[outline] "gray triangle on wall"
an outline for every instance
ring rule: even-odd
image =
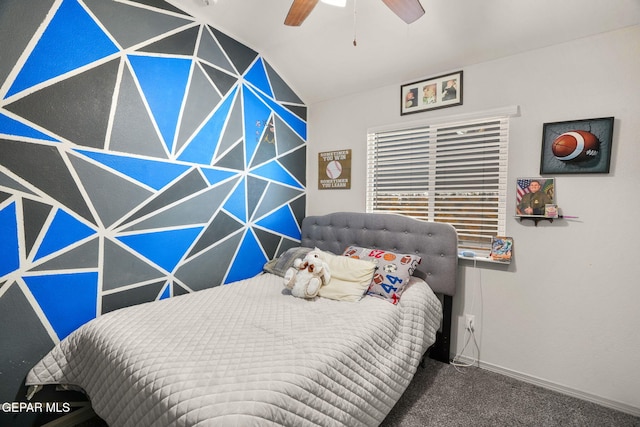
[[[187,15],[183,18],[175,16],[175,12],[185,14],[182,10],[175,8],[164,1],[160,2],[154,2],[159,9],[166,9],[170,6],[172,14],[165,13],[161,10],[156,11],[115,1],[93,0],[83,0],[86,5],[102,24],[106,30],[124,50],[133,46],[172,31],[183,26],[192,24],[193,20]]]
[[[134,208],[154,194],[149,190],[142,187],[136,182],[120,176],[109,170],[80,158],[73,154],[69,154],[69,159],[82,183],[83,187],[87,190],[87,194],[103,224],[108,227],[115,223]]]
[[[181,199],[185,198],[202,190],[208,187],[208,184],[197,169],[193,169],[170,186],[164,189],[136,211],[119,225],[121,227],[135,220],[171,204]]]
[[[102,290],[112,290],[120,287],[150,280],[164,277],[165,273],[158,270],[141,258],[109,239],[105,238],[104,243],[103,280]]]
[[[4,106],[4,108],[70,141],[75,144],[95,148],[104,148],[105,140],[119,65],[119,59],[115,59],[53,83]],[[75,120],[68,120],[71,116]]]
[[[3,287],[8,287],[0,299],[0,343],[2,343],[2,381],[0,381],[0,399],[4,402],[15,398],[19,395],[18,391],[24,386],[24,380],[31,368],[52,349],[55,344],[43,324],[44,319],[41,319],[17,283],[9,281]]]
[[[115,111],[110,139],[108,146],[110,150],[125,153],[142,155],[160,158],[169,158],[164,144],[157,131],[129,69],[126,65],[123,69],[122,80],[119,89],[118,100]]]
[[[143,285],[118,292],[107,294],[102,297],[102,314],[118,309],[144,303],[148,302],[155,301],[159,293],[167,282],[163,280],[155,283]]]
[[[200,236],[196,243],[187,257],[188,258],[213,245],[217,242],[226,238],[229,234],[241,229],[244,225],[223,211],[219,211],[212,221]]]
[[[197,56],[203,60],[206,61],[235,75],[236,72],[223,51],[215,40],[210,31],[210,27],[206,26],[203,29],[199,47],[198,49]]]
[[[0,139],[0,164],[12,172],[49,195],[57,201],[93,224],[96,222],[66,164],[55,146],[38,144],[28,144],[21,142]],[[55,180],[50,179],[55,176]]]
[[[176,152],[180,152],[180,150],[209,115],[212,111],[212,107],[217,106],[221,99],[222,99],[218,92],[206,77],[201,67],[196,65],[194,66],[192,75],[187,93],[183,116],[180,126],[176,146]]]
[[[226,275],[227,270],[231,264],[236,251],[242,239],[242,233],[236,233],[219,245],[202,252],[183,263],[174,274],[176,278],[185,283],[193,290],[196,291],[205,289],[222,284]]]
[[[30,271],[44,271],[98,268],[99,244],[99,239],[95,238],[71,250],[67,250],[60,255],[29,270]]]
[[[219,41],[220,45],[230,59],[238,73],[242,75],[253,62],[258,55],[258,53],[252,49],[231,37],[214,28],[210,27],[215,37]]]
[[[22,199],[23,209],[23,221],[25,244],[25,251],[28,255],[31,251],[35,242],[40,234],[45,223],[52,209],[51,205],[38,201],[24,198]]]
[[[229,194],[234,188],[239,178],[237,177],[210,188],[200,194],[185,200],[177,204],[135,224],[123,230],[124,232],[151,229],[170,228],[178,226],[202,224],[203,223],[208,223],[214,213],[227,198]]]
[[[138,51],[144,52],[174,55],[193,56],[195,52],[195,48],[200,26],[194,26],[178,33],[168,35],[164,38],[138,49]]]
[[[302,100],[300,99],[290,87],[281,77],[270,65],[267,61],[264,61],[266,71],[274,93],[276,100],[283,102],[287,102],[303,104]],[[306,120],[306,116],[302,119]]]

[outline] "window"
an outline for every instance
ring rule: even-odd
[[[509,116],[503,112],[499,115],[454,120],[432,124],[412,124],[368,132],[367,155],[367,212],[399,213],[425,220],[450,223],[457,229],[460,249],[474,250],[478,255],[488,254],[492,236],[505,234],[507,178],[508,134]]]

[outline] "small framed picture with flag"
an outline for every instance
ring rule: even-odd
[[[516,199],[516,216],[533,216],[546,217],[545,210],[547,205],[555,205],[555,184],[553,178],[537,178],[526,177],[528,178],[517,178]]]

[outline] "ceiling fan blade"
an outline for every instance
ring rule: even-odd
[[[399,17],[408,24],[412,23],[425,14],[425,12],[419,0],[383,0],[384,3]]]
[[[318,2],[318,0],[294,0],[287,15],[285,19],[285,25],[292,26],[300,26],[314,8]]]

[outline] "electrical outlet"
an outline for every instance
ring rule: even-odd
[[[467,331],[472,332],[474,331],[475,327],[475,317],[474,315],[466,314],[465,317],[465,327]]]

